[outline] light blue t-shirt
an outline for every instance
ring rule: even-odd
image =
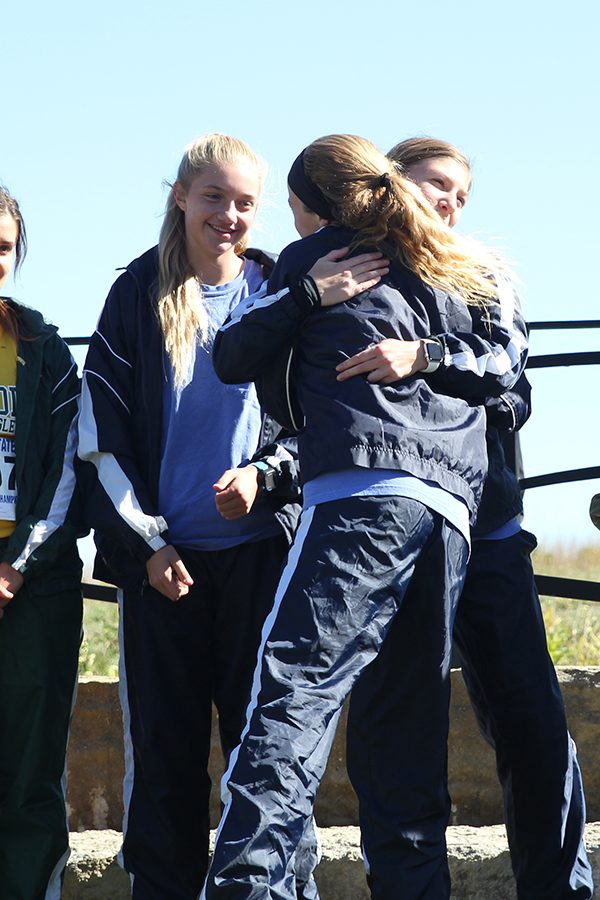
[[[479,535],[474,539],[478,541],[483,540],[487,541],[492,540],[503,540],[512,536],[521,530],[521,526],[517,517],[513,517],[497,529],[482,535]]]
[[[245,465],[257,449],[261,424],[261,413],[254,384],[224,385],[217,377],[212,364],[212,349],[215,335],[232,309],[242,300],[259,289],[263,281],[262,269],[255,261],[246,260],[243,271],[233,282],[217,286],[201,285],[203,302],[208,316],[207,339],[201,344],[197,342],[185,386],[175,391],[170,361],[165,353],[165,365],[168,381],[163,392],[163,410],[161,460],[159,487],[159,511],[168,524],[170,539],[174,544],[198,550],[218,550],[277,534],[280,530],[269,508],[259,505],[246,516],[234,521],[224,520],[216,510],[214,484],[225,470]]]
[[[469,513],[465,501],[430,481],[423,480],[403,471],[361,467],[355,467],[326,473],[308,482],[303,489],[305,508],[322,503],[354,496],[401,496],[417,500],[441,515],[463,534],[466,540],[470,545]]]

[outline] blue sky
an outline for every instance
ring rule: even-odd
[[[34,1],[2,10],[4,102],[0,178],[20,200],[28,228],[31,249],[20,279],[10,291],[58,324],[63,334],[89,334],[118,268],[156,242],[165,195],[162,181],[173,177],[184,145],[202,132],[223,131],[243,138],[268,161],[270,174],[253,243],[277,251],[295,237],[285,195],[285,176],[295,154],[318,135],[339,131],[363,134],[384,149],[414,134],[433,134],[460,145],[473,160],[475,186],[460,228],[505,248],[519,275],[527,319],[600,318],[600,295],[593,263],[600,247],[597,202],[599,127],[597,66],[598,4],[579,0],[553,8],[538,0],[489,4],[432,0],[426,7],[373,0],[369,3],[266,0],[212,4],[181,2],[154,6],[136,1],[83,4],[62,0],[49,4]],[[600,463],[599,367],[533,371],[534,414],[522,434],[527,475]],[[600,482],[533,490],[526,496],[526,524],[545,543],[598,543],[600,535],[588,520],[589,498]],[[532,336],[532,353],[598,349],[599,331]]]

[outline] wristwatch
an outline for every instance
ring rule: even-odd
[[[440,340],[429,338],[421,340],[421,345],[427,364],[426,368],[421,371],[425,374],[429,374],[435,372],[442,364],[444,356],[444,350]]]
[[[253,461],[251,464],[258,470],[258,481],[259,489],[267,493],[273,491],[276,486],[276,469],[263,461]]]

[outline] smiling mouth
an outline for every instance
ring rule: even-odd
[[[236,228],[229,228],[216,226],[210,223],[207,223],[212,230],[216,233],[220,235],[224,235],[231,236],[236,233]]]

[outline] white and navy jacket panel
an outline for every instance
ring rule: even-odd
[[[514,385],[524,369],[528,353],[527,329],[516,293],[507,280],[499,278],[497,302],[491,302],[485,309],[467,305],[459,298],[435,291],[441,315],[441,331],[433,335],[441,341],[445,350],[442,366],[428,378],[437,389],[468,399],[481,402],[504,393]]]
[[[166,524],[158,512],[156,498],[149,488],[149,472],[158,465],[160,428],[157,428],[153,443],[149,443],[149,429],[144,427],[143,418],[153,419],[160,416],[163,382],[161,344],[157,337],[152,341],[153,330],[140,321],[142,315],[152,318],[152,309],[144,307],[139,280],[133,272],[128,271],[119,277],[110,292],[90,343],[83,371],[81,411],[79,423],[79,458],[94,469],[83,469],[82,481],[85,486],[87,515],[91,525],[114,541],[121,542],[131,555],[142,563],[167,543]],[[154,373],[149,366],[142,367],[149,379],[141,398],[136,390],[140,360],[155,349]],[[142,414],[139,407],[149,400],[155,406]]]

